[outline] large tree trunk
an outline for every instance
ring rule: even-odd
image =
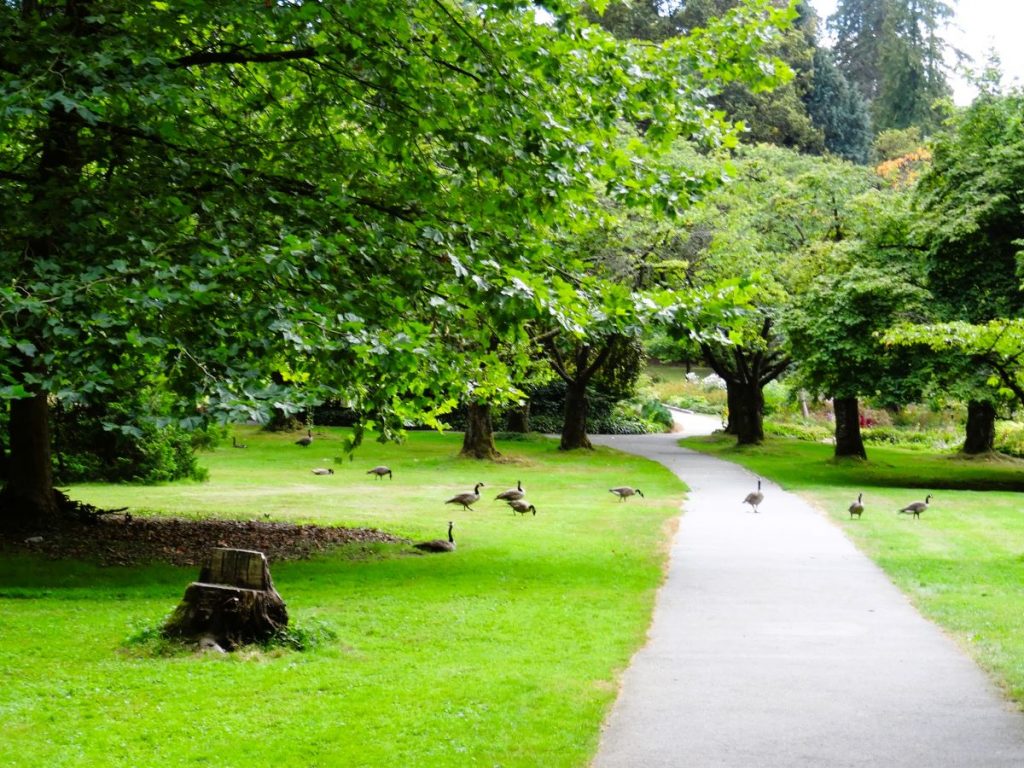
[[[61,514],[58,497],[53,484],[49,416],[47,395],[43,393],[28,398],[11,401],[9,430],[10,452],[7,483],[0,495],[0,524],[9,529],[27,530],[50,527],[58,522]]]
[[[462,449],[460,455],[471,458],[494,460],[500,455],[495,447],[491,414],[490,404],[471,403],[467,407],[467,420]]]
[[[966,427],[966,438],[961,452],[971,455],[976,455],[988,453],[994,451],[996,410],[990,402],[972,401],[968,404],[968,413]]]
[[[510,411],[508,415],[508,427],[510,432],[525,434],[531,432],[530,417],[530,404],[528,400],[525,404]]]
[[[738,403],[738,382],[735,382],[736,387],[731,380],[726,380],[726,393],[727,397],[725,426],[723,432],[726,434],[735,436],[737,434],[736,421],[733,415],[741,409]]]
[[[47,225],[28,238],[22,251],[20,269],[27,275],[33,274],[35,262],[60,261],[61,244],[76,243],[67,228],[76,219],[73,203],[85,162],[80,143],[81,117],[60,105],[50,106],[46,124],[27,141],[37,141],[41,149],[39,164],[34,173],[31,206]],[[12,401],[9,426],[10,452],[7,481],[0,495],[0,526],[17,529],[39,529],[57,524],[62,513],[61,504],[67,499],[53,488],[48,393],[35,391],[30,397]],[[14,332],[33,342],[37,353],[22,360],[23,371],[39,375],[45,373],[41,366],[46,350],[37,327],[21,327]],[[64,16],[74,19],[76,34],[83,39],[93,32],[86,20],[90,10],[87,2],[72,2],[65,3]],[[25,17],[44,13],[34,4],[24,3],[22,10]],[[54,71],[63,72],[68,66],[58,51],[53,65]]]
[[[564,412],[563,427],[561,435],[560,450],[589,449],[593,447],[587,435],[586,424],[589,406],[587,396],[587,386],[576,381],[567,386]]]
[[[852,397],[850,398],[834,398],[833,403],[835,418],[835,457],[858,457],[865,460],[867,457],[860,430],[858,398]]]
[[[734,380],[727,382],[727,392],[729,407],[729,430],[737,437],[737,444],[742,445],[760,444],[764,440],[763,419],[764,404],[763,391],[760,385],[755,382],[743,382]]]

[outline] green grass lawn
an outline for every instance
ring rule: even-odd
[[[1024,498],[1021,493],[997,489],[1024,488],[1024,462],[1013,460],[966,460],[892,448],[868,447],[869,461],[832,461],[832,446],[783,439],[769,440],[764,446],[736,448],[731,437],[687,438],[682,444],[741,464],[814,502],[848,533],[858,546],[878,563],[924,614],[949,631],[1001,684],[1018,705],[1024,705]],[[932,491],[931,506],[918,521],[896,511]],[[861,519],[850,520],[847,508],[861,491],[866,508]]]
[[[125,642],[141,629],[155,627],[174,607],[198,571],[167,566],[109,567],[20,556],[0,560],[0,671],[0,765],[17,766],[583,766],[591,759],[620,674],[645,637],[656,589],[662,580],[669,526],[683,498],[684,487],[663,467],[605,449],[565,454],[542,438],[498,444],[505,461],[491,464],[457,458],[460,436],[416,432],[401,446],[367,443],[353,461],[333,462],[341,447],[341,431],[324,430],[306,450],[291,443],[297,436],[238,431],[248,449],[219,448],[203,457],[211,481],[150,487],[87,485],[70,488],[71,496],[103,507],[131,506],[133,513],[250,518],[378,527],[415,539],[441,537],[454,519],[457,553],[420,556],[403,546],[383,546],[371,557],[362,549],[334,552],[312,560],[270,563],[274,580],[298,626],[327,625],[338,636],[307,652],[244,652],[227,657],[184,654],[156,658]],[[522,480],[538,516],[517,516],[492,496]],[[484,481],[483,498],[471,512],[442,502]],[[626,483],[644,488],[647,497],[620,504],[606,489]],[[394,468],[394,481],[364,474],[379,462]],[[316,478],[309,469],[332,465],[336,475]]]

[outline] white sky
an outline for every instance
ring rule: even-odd
[[[1004,85],[1024,84],[1024,0],[948,0],[957,13],[952,27],[943,34],[947,42],[974,58],[974,67],[980,69],[984,66],[989,49],[995,49],[1000,58]],[[954,90],[954,100],[961,105],[969,103],[976,91],[961,79],[955,76],[950,80]],[[823,21],[835,11],[836,0],[808,0]]]

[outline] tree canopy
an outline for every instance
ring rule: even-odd
[[[705,28],[657,47],[619,43],[576,17],[573,3],[549,3],[555,21],[538,24],[532,3],[464,4],[447,0],[326,3],[95,2],[71,0],[0,4],[0,171],[2,306],[0,388],[12,401],[12,471],[5,493],[39,509],[46,499],[25,489],[44,487],[45,411],[52,396],[70,403],[133,385],[138,376],[159,366],[186,422],[216,415],[257,418],[267,408],[332,395],[384,426],[435,418],[482,366],[446,338],[474,326],[462,314],[544,313],[571,327],[573,310],[545,236],[550,227],[571,225],[600,190],[614,199],[673,210],[707,187],[707,178],[661,172],[652,157],[677,136],[713,148],[732,142],[732,129],[706,104],[706,92],[738,78],[771,83],[757,59],[767,32],[786,17],[764,0],[750,3]],[[624,149],[617,140],[623,125],[647,126]]]

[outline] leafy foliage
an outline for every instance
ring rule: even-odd
[[[920,320],[927,317],[928,294],[898,273],[882,271],[867,267],[856,267],[846,274],[821,277],[815,281],[807,292],[800,296],[786,322],[787,330],[794,357],[799,361],[798,374],[800,384],[813,392],[836,398],[878,397],[889,403],[909,402],[919,395],[927,379],[919,361],[912,356],[883,346],[876,334],[901,320]]]
[[[622,118],[651,120],[648,147],[680,134],[718,145],[729,131],[696,97],[706,81],[754,76],[758,28],[743,26],[767,14],[746,10],[702,33],[661,48],[613,45],[609,37],[585,31],[567,16],[557,25],[538,24],[518,4],[475,7],[396,2],[384,3],[270,5],[254,13],[249,3],[128,4],[118,13],[87,15],[76,3],[47,19],[25,4],[3,5],[3,108],[13,121],[3,135],[6,225],[0,250],[6,275],[3,383],[9,396],[30,390],[87,394],[132,385],[132,371],[165,358],[185,414],[197,398],[213,413],[253,415],[254,404],[297,396],[268,383],[267,372],[283,368],[310,390],[341,392],[361,411],[426,415],[436,408],[436,391],[454,388],[463,365],[445,349],[446,327],[458,320],[465,289],[500,306],[503,300],[547,306],[559,297],[537,295],[538,230],[591,197],[595,180],[621,200],[654,199],[669,208],[689,179],[652,176],[638,141],[627,156],[609,143]]]
[[[522,321],[540,316],[572,330],[587,316],[549,243],[550,229],[580,221],[598,194],[671,213],[708,188],[708,178],[660,170],[656,155],[680,136],[711,149],[735,143],[733,128],[707,103],[708,91],[739,79],[766,86],[780,78],[762,67],[760,51],[787,14],[764,0],[755,0],[701,29],[658,46],[620,43],[576,16],[574,3],[553,3],[554,23],[537,23],[532,2],[488,4],[399,0],[348,3],[150,2],[72,2],[62,4],[0,3],[0,110],[7,120],[0,138],[0,202],[6,217],[0,236],[0,393],[37,419],[52,395],[71,405],[138,388],[154,369],[165,371],[174,414],[185,428],[209,419],[264,419],[275,409],[288,415],[331,397],[360,415],[361,424],[393,437],[407,421],[436,425],[465,392],[467,381],[506,390],[508,365],[487,342],[521,334]],[[5,494],[35,507],[49,489],[10,488]],[[623,125],[642,125],[644,134],[618,142]]]
[[[926,249],[930,286],[944,305],[947,318],[977,321],[1018,316],[1024,309],[1024,298],[1019,289],[1019,259],[1024,241],[1024,200],[1021,196],[1020,181],[1024,173],[1024,94],[1016,91],[1003,95],[988,93],[980,95],[972,105],[958,113],[931,142],[932,159],[917,188],[917,205],[922,214],[921,231]]]

